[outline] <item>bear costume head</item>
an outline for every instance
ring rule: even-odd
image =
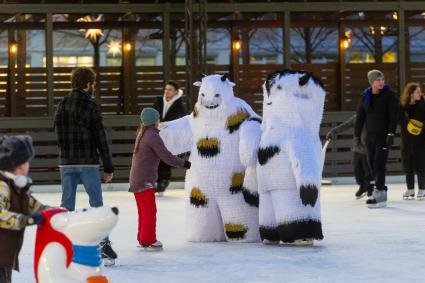
[[[268,75],[263,87],[263,94],[264,98],[263,105],[263,119],[265,127],[278,126],[283,126],[291,128],[303,128],[315,132],[319,132],[324,107],[325,93],[322,82],[311,73],[302,71],[295,71],[284,69],[286,70],[274,72]]]
[[[230,111],[234,111],[235,99],[233,88],[236,85],[227,78],[227,74],[223,75],[213,74],[215,75],[203,75],[202,80],[194,83],[194,85],[200,87],[198,95],[198,100],[195,107],[201,117],[206,118],[211,118],[224,117]]]

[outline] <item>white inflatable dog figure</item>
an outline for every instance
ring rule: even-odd
[[[80,283],[84,282],[93,283],[105,283],[109,282],[107,278],[101,275],[102,271],[99,242],[108,236],[117,223],[118,217],[118,209],[105,206],[103,207],[82,209],[74,212],[69,212],[63,209],[51,209],[42,212],[45,222],[38,228],[36,240],[35,259],[35,272],[37,283]]]
[[[247,127],[260,129],[259,117],[246,102],[234,96],[233,89],[234,83],[227,79],[227,75],[210,75],[204,77],[193,85],[200,87],[198,100],[191,115],[163,124],[160,129],[160,134],[167,148],[174,154],[191,152],[190,156],[191,168],[186,172],[185,188],[187,200],[186,205],[186,212],[189,234],[188,241],[199,242],[223,241],[254,242],[259,241],[258,220],[258,196],[255,172],[255,164],[248,170],[246,160],[241,156],[239,151],[243,137],[242,132],[249,134],[249,129],[241,130]]]

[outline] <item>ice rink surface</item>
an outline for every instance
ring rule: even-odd
[[[190,243],[185,241],[185,223],[183,190],[171,190],[166,192],[164,197],[157,198],[158,214],[157,233],[164,246],[164,252],[143,252],[137,248],[136,234],[137,216],[136,206],[133,195],[127,192],[104,192],[104,203],[120,208],[120,219],[110,238],[119,256],[115,267],[105,268],[105,274],[114,283],[137,282],[186,282],[337,282],[425,282],[425,201],[403,201],[401,196],[404,190],[404,184],[389,185],[389,200],[387,208],[370,210],[365,206],[365,199],[355,201],[354,194],[357,187],[353,185],[341,185],[323,186],[322,191],[322,220],[325,240],[316,243],[314,247],[265,246],[259,243],[249,244],[227,243]],[[31,227],[26,230],[24,246],[20,256],[22,272],[13,274],[13,282],[18,283],[35,282],[33,274],[33,259],[35,228]],[[60,193],[36,193],[36,197],[46,204],[60,205]],[[78,193],[77,204],[79,208],[88,206],[88,200],[85,193]]]

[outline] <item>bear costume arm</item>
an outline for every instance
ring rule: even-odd
[[[163,123],[162,122],[159,128],[160,130],[160,136],[168,150],[174,155],[185,153],[190,151],[193,143],[193,136],[190,124],[191,115],[187,115],[179,119]]]
[[[295,136],[292,142],[288,142],[288,151],[297,187],[300,193],[300,197],[302,202],[305,206],[310,205],[314,207],[318,197],[319,190],[321,185],[322,163],[321,146],[319,137],[314,137],[310,134],[305,134],[303,135]]]
[[[261,136],[261,124],[260,120],[254,119],[248,119],[241,125],[240,134],[240,142],[239,146],[241,163],[246,167],[251,166],[255,166],[257,162],[257,154],[259,147]]]

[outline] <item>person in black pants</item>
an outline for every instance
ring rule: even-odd
[[[364,126],[366,131],[366,145],[368,161],[374,178],[376,187],[372,195],[366,202],[369,208],[380,207],[386,206],[387,198],[387,187],[385,186],[386,166],[389,150],[393,143],[398,117],[398,99],[395,94],[385,82],[383,73],[378,70],[370,70],[367,75],[370,85],[363,93],[361,101],[357,110],[356,122],[354,136],[354,144],[359,147],[361,144],[360,136]]]
[[[362,199],[366,194],[371,197],[374,185],[371,183],[373,180],[369,166],[364,145],[366,141],[366,136],[365,131],[362,131],[361,137],[362,143],[360,144],[356,144],[356,147],[352,147],[353,155],[353,163],[354,175],[359,188],[355,194],[356,199]],[[343,123],[331,129],[326,135],[326,139],[334,140],[338,134],[343,132],[349,129],[354,128],[356,120],[356,115],[354,115]]]
[[[401,153],[403,168],[405,172],[407,189],[403,196],[404,199],[413,199],[415,195],[414,184],[415,186],[415,172],[417,176],[419,191],[418,189],[417,199],[422,201],[425,197],[425,133],[423,129],[423,125],[425,122],[425,102],[419,83],[409,83],[405,87],[400,100],[401,110],[400,116],[401,132]]]
[[[174,120],[182,117],[186,115],[187,113],[186,109],[183,103],[183,91],[179,87],[178,83],[173,81],[168,81],[165,86],[164,93],[162,97],[158,97],[153,106],[160,114],[160,122],[165,122]],[[165,163],[161,161],[158,167],[158,177],[156,191],[158,195],[162,195],[170,182],[171,176],[171,167]]]

